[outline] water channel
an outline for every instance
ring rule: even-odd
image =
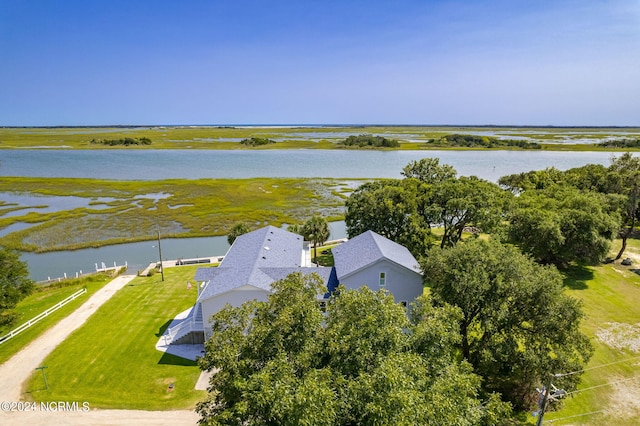
[[[609,152],[488,151],[363,151],[341,150],[264,150],[256,151],[238,150],[89,150],[0,150],[0,176],[63,177],[129,180],[153,180],[177,178],[191,179],[210,178],[289,177],[382,178],[400,178],[402,168],[411,161],[427,157],[438,157],[442,163],[451,165],[462,175],[475,175],[491,181],[508,174],[551,167],[563,170],[591,163],[608,165],[613,154]],[[32,279],[41,280],[93,270],[103,262],[108,266],[128,262],[130,268],[140,269],[158,258],[157,243],[148,241],[72,251],[54,252],[40,254],[24,253],[21,258],[28,262]],[[224,255],[228,248],[226,237],[162,239],[163,259],[191,258],[205,256]],[[332,225],[332,239],[346,236],[343,222],[337,222]],[[15,201],[15,194],[0,194],[0,201]],[[56,200],[48,200],[45,204],[52,208]],[[21,225],[16,224],[14,228],[3,232],[19,230]],[[74,206],[64,204],[61,208],[65,210]],[[73,204],[86,202],[73,198]]]

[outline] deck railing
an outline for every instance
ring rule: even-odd
[[[175,326],[168,329],[163,337],[165,345],[169,345],[176,339],[178,339],[186,335],[192,331],[203,331],[203,321],[195,321],[195,315],[187,318],[183,321]]]

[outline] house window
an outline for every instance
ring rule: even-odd
[[[379,285],[380,287],[384,287],[386,284],[386,274],[385,272],[381,272],[379,275]]]

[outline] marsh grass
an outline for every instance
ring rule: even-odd
[[[544,142],[546,150],[604,150],[592,144],[570,145],[563,142],[585,139],[597,141],[613,136],[628,137],[639,137],[639,128],[543,128],[439,126],[379,126],[295,127],[282,128],[272,127],[225,127],[203,126],[148,127],[41,128],[0,128],[0,149],[54,147],[73,149],[115,149],[119,148],[90,143],[94,139],[148,138],[153,142],[149,145],[132,145],[126,149],[329,149],[338,148],[337,143],[345,139],[345,134],[356,136],[363,133],[398,139],[401,145],[397,149],[428,149],[424,142],[447,134],[462,133],[481,135],[494,134],[507,138],[523,138],[535,142]],[[252,137],[274,139],[277,143],[254,147],[238,143],[243,139]]]
[[[353,180],[272,178],[232,179],[210,179],[190,180],[178,179],[155,181],[119,181],[84,179],[8,177],[0,180],[0,192],[10,192],[18,186],[25,193],[52,196],[64,196],[71,195],[93,199],[88,207],[42,213],[31,211],[21,216],[0,217],[0,229],[15,223],[23,222],[33,225],[1,237],[0,244],[25,251],[45,251],[74,249],[153,239],[158,231],[168,238],[225,235],[234,223],[243,222],[260,226],[266,224],[276,225],[301,222],[318,213],[331,220],[342,219],[345,200]],[[99,203],[94,200],[99,197],[108,197],[114,200]],[[148,194],[159,194],[164,196],[153,198]]]
[[[87,287],[87,293],[75,299],[29,328],[4,343],[0,344],[0,364],[6,361],[39,336],[86,301],[94,293],[113,279],[111,274],[100,273],[88,277],[67,280],[42,287],[37,287],[35,292],[20,302],[14,310],[19,316],[16,322],[10,327],[0,327],[0,336],[1,336],[58,303],[82,288]]]
[[[197,266],[166,268],[164,283],[158,275],[147,277],[137,277],[110,299],[77,330],[55,349],[45,360],[49,390],[45,389],[41,374],[35,373],[27,383],[25,397],[30,400],[41,401],[88,401],[93,408],[143,409],[152,410],[193,409],[197,401],[205,397],[205,392],[194,389],[200,371],[195,362],[166,354],[155,349],[156,342],[173,317],[193,304],[196,298],[195,288],[187,291],[186,282],[193,279]],[[174,389],[168,390],[169,383],[174,383]]]

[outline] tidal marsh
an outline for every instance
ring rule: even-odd
[[[152,142],[147,145],[131,145],[126,149],[223,149],[227,150],[254,149],[340,149],[339,143],[351,135],[368,134],[399,140],[400,144],[396,149],[428,149],[426,141],[455,133],[496,137],[500,139],[516,139],[544,144],[543,150],[604,150],[595,143],[617,138],[640,138],[640,128],[604,128],[588,127],[584,128],[468,126],[293,126],[289,127],[267,126],[245,126],[241,127],[225,126],[118,126],[114,127],[0,128],[0,149],[15,149],[28,148],[35,149],[54,148],[77,149],[118,149],[106,145],[91,143],[92,140],[148,139]],[[239,143],[248,138],[273,139],[276,143],[257,146],[249,146]],[[521,149],[516,147],[501,147],[489,149]]]
[[[148,181],[118,181],[89,179],[8,177],[0,180],[0,193],[9,193],[20,187],[20,193],[32,196],[87,198],[83,205],[73,205],[69,208],[59,207],[53,211],[48,210],[26,209],[23,215],[16,214],[17,205],[2,211],[14,213],[0,216],[0,231],[10,226],[19,229],[0,237],[0,244],[21,250],[39,252],[74,249],[153,239],[159,231],[165,238],[225,235],[234,223],[243,222],[255,227],[268,223],[272,225],[301,222],[316,214],[335,220],[342,218],[345,199],[348,195],[349,181],[328,179],[286,179],[280,178],[172,180]]]

